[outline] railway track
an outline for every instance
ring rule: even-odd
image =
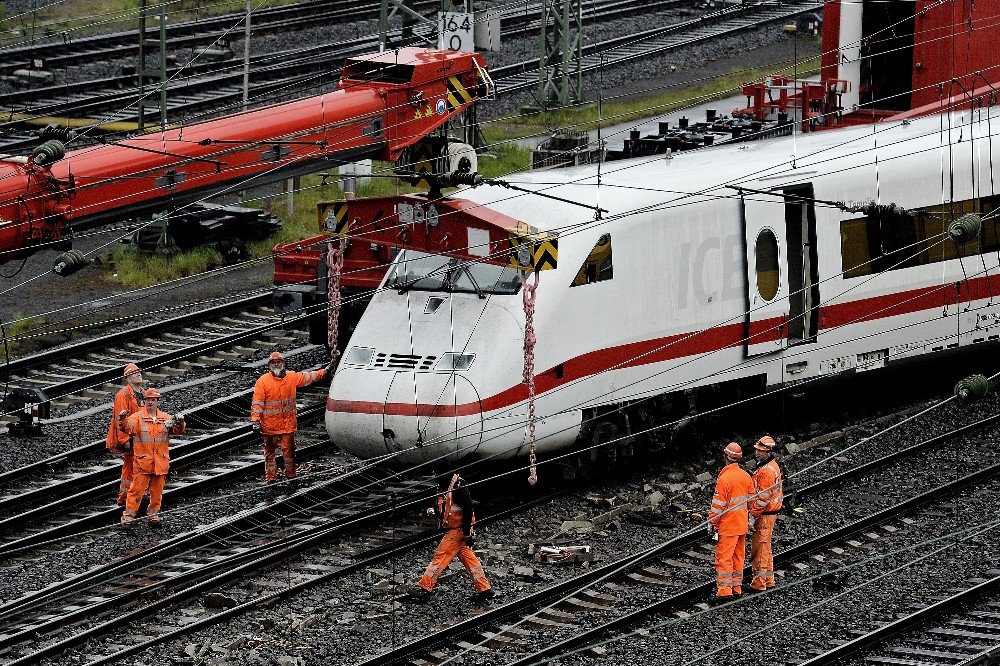
[[[125,57],[137,57],[139,50],[139,30],[135,29],[97,35],[77,36],[69,31],[55,32],[47,36],[46,41],[0,49],[4,55],[4,61],[0,65],[0,74],[10,74],[17,69],[30,69],[35,58],[43,57],[46,69],[56,69],[77,66],[86,63]],[[347,20],[354,21],[379,17],[379,6],[369,0],[303,0],[294,4],[253,11],[250,25],[255,35],[294,31],[300,28]],[[233,39],[243,39],[242,14],[227,14],[203,19],[172,23],[168,21],[166,33],[168,49],[173,50],[213,44],[228,33]],[[146,31],[149,39],[159,40],[159,30],[151,28]],[[430,8],[431,2],[416,2],[418,8]]]
[[[417,640],[364,662],[362,666],[410,663],[439,664],[472,650],[480,661],[486,661],[487,653],[504,650],[508,655],[517,650],[519,657],[507,665],[525,666],[562,658],[607,638],[635,629],[653,618],[702,610],[715,585],[709,576],[714,549],[700,526],[662,543],[589,570],[471,618],[466,618]],[[867,557],[870,549],[910,532],[917,522],[907,516],[916,509],[940,503],[963,490],[994,481],[1000,470],[1000,458],[986,456],[982,463],[989,466],[870,513],[873,503],[859,505],[865,516],[775,553],[775,564],[801,572],[815,566],[835,565],[858,554]],[[935,437],[798,490],[798,503],[836,490],[838,502],[854,493],[869,494],[865,486],[852,490],[841,488],[845,482],[857,482],[882,468],[949,441],[956,441],[978,429],[998,427],[997,416]],[[656,600],[637,610],[615,611],[623,598],[634,604],[643,598]],[[610,614],[613,618],[587,622],[588,614]],[[785,520],[780,532],[795,529],[796,519]],[[541,649],[527,649],[527,645],[546,645]]]
[[[120,459],[107,454],[102,441],[97,441],[0,476],[0,557],[104,525],[114,524],[122,511],[115,503],[121,467]],[[186,413],[191,432],[171,438],[171,477],[164,494],[165,507],[177,506],[182,498],[189,498],[225,484],[233,484],[261,474],[260,434],[253,432],[247,422],[253,391],[246,391],[202,406]],[[320,422],[325,409],[325,386],[303,388],[300,395],[306,404],[299,412],[303,424]],[[315,443],[301,448],[298,457],[305,459],[330,452],[326,431],[318,430],[312,438]]]
[[[382,469],[376,468],[341,478],[314,478],[310,487],[276,501],[259,505],[244,513],[157,544],[128,557],[29,594],[0,607],[0,658],[7,664],[35,663],[70,650],[83,654],[87,664],[109,663],[279,599],[373,566],[411,548],[437,539],[441,533],[425,519],[411,520],[399,518],[398,510],[431,497],[438,487],[428,479],[403,480]],[[552,495],[517,501],[477,521],[484,524],[513,515],[551,499]],[[155,613],[155,623],[135,626],[134,622]],[[273,571],[269,567],[281,563],[281,568]]]
[[[693,20],[605,41],[584,47],[580,67],[582,73],[594,71],[601,67],[616,66],[692,44],[736,33],[812,11],[821,11],[823,3],[804,1],[784,3],[768,1],[738,5],[705,15]],[[490,70],[496,81],[498,94],[508,94],[537,85],[539,60],[535,59]]]
[[[993,570],[987,573],[992,578],[971,580],[967,587],[930,603],[913,603],[914,612],[890,622],[886,622],[869,631],[858,630],[856,638],[840,641],[829,650],[810,659],[793,662],[801,666],[828,666],[848,663],[852,660],[866,664],[889,666],[967,666],[994,663],[1000,652],[1000,602],[992,600],[1000,589],[1000,571]]]
[[[690,44],[738,32],[821,8],[821,4],[803,1],[781,5],[771,0],[710,13],[691,21],[603,42],[586,47],[581,67],[585,73],[601,66],[614,66]],[[107,112],[115,111],[117,120],[128,120],[136,97],[132,82],[118,79],[48,87],[8,95],[6,127],[13,133],[9,146],[4,136],[0,136],[0,150],[11,152],[24,148],[23,131],[17,127],[27,119],[66,114],[100,123]],[[363,38],[256,57],[251,60],[251,86],[254,97],[302,86],[312,87],[337,80],[340,70],[329,68],[329,62],[370,52],[377,47],[373,37]],[[242,63],[236,59],[212,64],[196,64],[189,68],[192,74],[172,82],[168,102],[168,116],[176,118],[189,114],[230,109],[242,96]],[[492,70],[500,94],[510,94],[531,87],[537,82],[538,59],[534,59]],[[652,8],[663,9],[667,4],[653,0],[630,0],[613,4],[605,0],[594,0],[586,18],[593,21],[610,20]],[[506,38],[537,32],[539,23],[536,13],[506,13],[502,18],[502,36]]]
[[[272,349],[276,343],[293,342],[283,333],[277,333],[283,321],[269,308],[270,294],[262,294],[225,303],[211,308],[132,328],[13,360],[0,371],[0,380],[10,385],[43,390],[57,410],[99,399],[105,402],[120,389],[122,367],[133,361],[143,368],[145,378],[159,384],[168,379],[182,376],[193,369],[207,368],[250,355],[261,349]],[[5,420],[16,420],[12,415]]]

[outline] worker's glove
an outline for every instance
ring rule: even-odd
[[[323,369],[326,374],[330,374],[334,369],[336,365],[336,360],[332,358],[331,359]]]
[[[748,524],[749,532],[749,533],[753,534],[755,530],[755,526],[757,518],[753,516],[749,516]]]
[[[174,416],[176,422],[182,425],[185,421],[185,416],[183,413],[179,413]]]
[[[119,412],[118,417],[119,420],[124,420],[127,415],[128,411],[124,409]]]
[[[474,546],[475,540],[473,534],[470,534],[463,537],[466,545],[471,548]]]
[[[706,523],[706,528],[707,534],[711,537],[715,530],[715,527],[710,523]]]
[[[120,449],[124,452],[128,452],[132,450],[133,446],[131,441],[127,441],[120,445]]]
[[[433,516],[435,515],[435,511],[433,507],[428,507],[426,510],[426,515],[429,516]]]
[[[261,430],[261,426],[259,421],[252,421],[251,424],[252,429],[254,432],[258,432]]]
[[[172,416],[164,422],[165,427],[169,429],[176,427],[177,422],[176,417]]]

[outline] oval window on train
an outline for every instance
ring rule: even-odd
[[[761,297],[766,301],[770,301],[775,298],[779,287],[778,258],[778,244],[774,233],[769,229],[762,229],[757,237],[755,247],[755,257],[757,285],[757,289]]]

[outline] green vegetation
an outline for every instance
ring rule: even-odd
[[[29,344],[24,340],[19,340],[18,337],[30,333],[41,326],[45,325],[46,321],[43,317],[25,317],[24,313],[17,311],[13,314],[12,321],[14,322],[5,326],[7,345],[7,349],[10,355],[15,356],[20,354]]]
[[[141,288],[173,279],[192,275],[203,272],[223,263],[222,257],[213,247],[203,246],[167,257],[161,256],[150,256],[142,254],[130,247],[122,246],[111,250],[105,259],[112,280],[132,288]]]

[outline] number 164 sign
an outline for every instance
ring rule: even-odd
[[[439,12],[439,48],[443,50],[450,50],[468,52],[475,52],[474,37],[474,15],[470,13],[446,12]]]

